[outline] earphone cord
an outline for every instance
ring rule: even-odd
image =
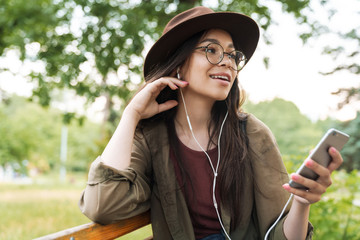
[[[221,217],[219,212],[215,194],[216,184],[217,173],[219,165],[220,159],[220,141],[223,128],[223,127],[228,115],[228,112],[227,112],[221,125],[221,126],[218,139],[218,159],[216,167],[216,169],[215,170],[211,161],[210,157],[206,151],[205,151],[196,138],[192,129],[192,127],[187,110],[182,91],[181,92],[181,88],[180,91],[187,119],[188,124],[193,137],[193,138],[197,144],[205,154],[213,171],[214,175],[213,183],[213,187],[212,191],[213,195],[213,201],[216,212],[222,229],[228,239],[231,240],[230,236],[228,235],[222,222]],[[291,194],[287,202],[283,208],[279,216],[272,226],[269,228],[263,240],[267,240],[268,236],[272,230],[280,220],[284,213],[288,205],[293,197],[293,194]]]
[[[277,219],[274,223],[268,230],[264,238],[264,240],[267,240],[268,236],[273,228],[275,227],[278,222],[279,222],[287,207],[294,195],[292,194],[291,194],[287,202],[283,208],[282,211]]]
[[[228,112],[227,112],[222,123],[219,134],[218,141],[218,159],[216,168],[216,172],[214,173],[213,190],[213,200],[215,209],[221,226],[226,236],[229,240],[232,240],[226,231],[221,219],[219,212],[217,203],[215,195],[215,190],[217,174],[218,169],[220,160],[220,141],[223,128],[223,127],[228,115]],[[209,160],[211,164],[211,162],[210,158],[207,160]]]
[[[215,194],[216,184],[217,173],[219,165],[220,159],[220,141],[223,128],[223,127],[228,115],[228,112],[227,112],[221,125],[221,126],[218,139],[218,159],[216,167],[216,169],[214,169],[211,159],[207,152],[205,151],[196,138],[193,131],[189,116],[187,110],[185,102],[182,92],[180,88],[180,92],[182,99],[188,124],[193,138],[197,144],[205,154],[213,171],[214,175],[213,184],[213,188],[212,192],[213,196],[213,201],[214,205],[218,218],[220,224],[223,231],[228,239],[231,240],[231,239],[227,233],[221,219],[217,203]]]

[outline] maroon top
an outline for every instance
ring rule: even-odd
[[[207,158],[204,152],[192,150],[179,141],[179,148],[182,159],[183,167],[191,180],[187,179],[184,187],[183,184],[184,183],[179,165],[175,159],[175,155],[172,148],[170,151],[170,156],[174,164],[175,172],[177,180],[181,188],[186,200],[194,229],[196,239],[205,237],[212,234],[219,233],[221,228],[213,202],[212,195],[213,179],[214,175],[208,159]],[[215,170],[216,168],[218,151],[217,147],[207,152],[211,159]],[[216,190],[216,199],[219,206],[220,204],[218,186],[218,182],[217,181]]]

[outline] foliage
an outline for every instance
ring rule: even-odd
[[[344,159],[344,164],[343,162],[342,168],[343,168],[349,172],[355,169],[360,169],[360,159],[359,155],[360,151],[360,112],[358,112],[356,117],[354,120],[343,123],[339,126],[344,132],[350,135],[350,137],[349,141],[344,147],[342,151],[342,155]]]
[[[287,168],[288,172],[293,172],[297,170],[309,153],[316,145],[325,132],[332,127],[337,128],[350,135],[350,140],[341,151],[344,161],[342,168],[349,172],[355,169],[360,169],[360,160],[359,156],[360,148],[360,113],[354,120],[343,123],[330,119],[315,122],[311,122],[306,116],[302,115],[297,107],[291,102],[286,101],[282,99],[273,99],[275,100],[262,102],[255,104],[248,101],[243,108],[248,112],[253,114],[265,123],[271,129],[277,140],[284,161]]]
[[[56,121],[56,116],[51,111],[43,110],[38,105],[32,104],[26,104],[23,98],[15,97],[10,99],[7,105],[2,104],[0,110],[1,117],[0,120],[0,135],[2,136],[0,139],[0,164],[3,165],[6,163],[17,163],[21,164],[23,160],[30,160],[37,166],[44,170],[49,170],[49,163],[56,161],[52,157],[59,152],[58,148],[60,136],[56,129],[59,129],[59,124],[62,122]]]
[[[31,103],[20,97],[14,96],[8,99],[7,103],[0,103],[0,139],[0,166],[8,163],[20,166],[25,167],[23,163],[27,163],[29,167],[35,167],[42,171],[47,171],[59,167],[59,162],[60,144],[62,121],[60,112],[53,109],[44,109],[34,103]],[[100,152],[96,143],[100,137],[99,130],[99,126],[84,120],[83,127],[80,128],[75,122],[68,126],[69,130],[67,163],[69,170],[79,170],[86,171],[88,167],[88,162]]]
[[[27,170],[23,163],[27,163],[27,167],[36,167],[42,171],[60,168],[60,145],[62,122],[60,112],[51,108],[45,109],[20,97],[13,96],[6,101],[0,104],[0,149],[0,165],[7,163],[16,163],[24,169],[17,169],[23,172]],[[276,138],[287,168],[289,172],[295,171],[328,128],[339,126],[338,128],[351,135],[350,141],[343,150],[344,166],[348,171],[359,168],[359,159],[358,155],[359,149],[359,117],[354,120],[343,125],[332,120],[321,121],[314,123],[300,113],[298,108],[292,103],[279,98],[272,101],[261,102],[257,104],[246,102],[245,110],[253,114],[269,126]],[[92,123],[85,119],[81,127],[75,121],[68,125],[68,140],[67,169],[71,171],[87,171],[90,162],[104,149],[108,136],[104,136],[99,125]],[[113,132],[113,125],[109,124],[105,126],[112,129],[104,133]]]
[[[359,114],[354,120],[346,123],[340,123],[330,119],[313,123],[299,112],[297,108],[293,103],[280,99],[275,99],[272,101],[261,102],[256,104],[249,102],[245,105],[245,110],[252,113],[266,123],[273,132],[278,141],[279,147],[282,153],[284,162],[289,173],[296,171],[311,150],[329,127],[336,127],[352,136],[349,142],[342,151],[342,155],[344,159],[344,168],[349,171],[353,169],[359,169],[360,157],[359,159],[360,145],[359,133],[360,125],[360,118]],[[342,239],[359,239],[360,206],[354,205],[355,200],[359,201],[360,195],[360,174],[355,170],[348,173],[344,171],[334,172],[332,175],[333,184],[328,190],[321,201],[315,204],[311,207],[310,220],[315,227],[314,240],[319,239],[333,240]],[[347,167],[351,164],[351,168]]]
[[[308,118],[301,113],[294,103],[282,99],[276,98],[271,101],[265,101],[255,104],[248,102],[244,107],[246,111],[252,113],[267,125],[271,129],[277,140],[280,149],[283,155],[306,155],[315,145],[324,132],[316,124],[311,122]]]
[[[130,97],[132,91],[141,79],[143,56],[152,42],[159,37],[163,28],[169,19],[178,13],[192,7],[206,2],[201,0],[166,1],[162,0],[150,1],[117,1],[99,0],[95,1],[73,0],[37,0],[33,1],[21,0],[0,0],[0,56],[4,56],[9,49],[16,49],[20,52],[21,60],[25,60],[42,63],[41,67],[35,70],[27,76],[34,84],[32,99],[36,100],[44,106],[48,106],[52,98],[53,89],[73,89],[79,96],[85,96],[90,103],[100,96],[104,96],[107,100],[105,118],[114,122],[124,104]],[[230,10],[245,13],[255,18],[264,32],[264,39],[269,44],[270,40],[265,31],[272,23],[271,12],[268,6],[263,1],[253,0],[243,1],[219,1],[215,10],[225,11]],[[303,23],[307,22],[306,17],[302,16],[301,10],[308,7],[309,1],[297,0],[273,0],[273,2],[281,4],[285,12],[291,13]]]
[[[321,72],[324,75],[329,75],[344,71],[357,75],[360,75],[360,50],[360,27],[357,23],[360,16],[360,12],[355,8],[353,8],[353,12],[358,15],[358,17],[346,22],[348,23],[346,27],[341,26],[339,29],[332,29],[327,27],[331,22],[332,19],[339,18],[339,10],[332,7],[326,7],[328,17],[324,22],[316,21],[311,25],[312,27],[308,33],[302,34],[302,39],[306,42],[311,37],[329,37],[333,40],[323,47],[323,54],[326,54],[333,58],[334,65],[329,67],[329,69]],[[350,87],[342,88],[334,92],[333,94],[341,96],[345,99],[337,105],[341,108],[345,105],[351,103],[360,103],[360,85]],[[352,3],[348,1],[349,2],[344,3],[348,9],[352,9]]]
[[[342,239],[353,240],[360,239],[359,225],[360,219],[360,206],[354,204],[355,200],[359,201],[360,193],[359,183],[360,179],[360,174],[356,171],[347,174],[346,172],[341,171],[332,173],[333,185],[328,190],[321,201],[313,205],[310,212],[310,220],[314,226],[315,229],[314,234],[314,240],[320,239],[333,240]]]

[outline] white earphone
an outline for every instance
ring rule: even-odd
[[[216,184],[216,179],[218,175],[218,169],[220,161],[220,141],[223,128],[223,127],[228,115],[228,112],[227,112],[221,125],[221,126],[218,139],[218,160],[215,169],[212,163],[211,159],[207,152],[205,151],[196,138],[194,134],[190,120],[184,98],[181,88],[180,87],[180,92],[182,99],[187,120],[189,128],[192,134],[193,139],[194,139],[197,144],[205,154],[208,160],[214,174],[213,185],[212,193],[214,206],[217,214],[218,219],[220,223],[222,229],[228,239],[231,240],[231,239],[227,232],[226,231],[222,221],[221,218],[218,208],[218,206],[215,194]],[[177,77],[180,81],[181,80],[180,75],[180,69],[178,66],[177,71]]]
[[[213,185],[213,201],[216,212],[222,229],[228,239],[231,240],[230,236],[229,236],[224,227],[220,216],[216,199],[215,195],[216,179],[218,175],[218,169],[220,161],[220,141],[223,128],[223,127],[228,115],[228,112],[227,112],[221,125],[221,126],[218,139],[218,159],[216,167],[216,169],[215,170],[210,157],[207,153],[202,147],[196,138],[192,129],[192,128],[189,116],[187,110],[183,94],[181,89],[180,87],[180,92],[182,99],[188,124],[193,137],[195,141],[207,157],[214,174]],[[273,224],[268,230],[265,235],[264,240],[268,240],[267,239],[271,231],[276,225],[279,221],[283,215],[286,208],[291,201],[292,197],[293,199],[293,194],[291,194],[288,200],[277,219]],[[177,71],[177,77],[180,81],[181,80],[180,75],[180,68],[178,68]]]

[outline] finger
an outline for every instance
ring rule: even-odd
[[[304,186],[308,188],[308,192],[309,191],[313,193],[321,194],[325,193],[328,186],[327,187],[327,183],[323,183],[315,181],[311,179],[307,178],[295,173],[294,173],[290,175],[291,180]]]
[[[185,86],[189,83],[187,81],[176,79],[178,78],[172,77],[162,77],[155,81],[160,81],[164,83],[174,84],[180,86]]]
[[[170,100],[168,101],[167,101],[161,104],[159,104],[158,109],[159,114],[161,112],[162,112],[166,111],[174,107],[178,104],[178,102],[174,100]]]
[[[305,162],[305,166],[315,172],[319,177],[317,182],[318,182],[326,187],[329,187],[332,183],[330,176],[331,173],[328,168],[325,167],[315,161],[311,159],[307,159]]]
[[[330,147],[329,149],[329,153],[332,158],[332,160],[329,165],[328,168],[330,172],[330,173],[339,168],[343,161],[343,159],[341,155],[337,149],[333,147]]]
[[[169,86],[171,89],[176,90],[178,88],[175,83],[172,82],[169,78],[163,77],[162,77],[149,84],[150,85],[155,89],[160,92],[162,90],[166,87]]]
[[[317,202],[321,200],[321,194],[315,193],[310,191],[294,188],[293,188],[287,183],[283,185],[283,188],[290,193],[291,193],[302,198],[306,199],[309,203],[313,203]]]
[[[169,77],[169,80],[177,86],[182,88],[188,86],[189,82],[183,80],[179,80],[179,79],[173,77]]]
[[[188,86],[189,84],[189,82],[182,80],[177,80],[176,78],[176,83],[178,86],[183,88],[184,87]]]

